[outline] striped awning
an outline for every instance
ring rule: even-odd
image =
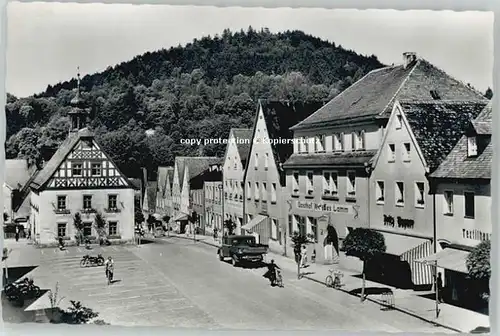
[[[414,248],[429,241],[428,239],[397,234],[395,233],[381,232],[385,238],[386,252],[387,254],[391,254],[397,256],[401,256],[405,253]]]
[[[268,217],[262,215],[258,215],[249,222],[243,226],[241,228],[245,230],[251,232],[252,229]]]
[[[434,268],[431,266],[422,263],[416,262],[421,258],[427,257],[433,253],[433,244],[431,240],[426,240],[425,242],[407,251],[401,256],[401,260],[407,261],[410,267],[412,274],[412,280],[413,284],[418,285],[427,285],[433,283]]]
[[[468,272],[466,265],[466,260],[469,253],[470,252],[462,250],[451,248],[446,248],[441,251],[437,253],[424,258],[419,259],[418,262],[432,266],[434,266],[437,260],[437,266],[445,269],[467,274]]]

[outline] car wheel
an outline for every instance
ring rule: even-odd
[[[232,257],[232,264],[235,268],[236,267],[238,266],[238,262],[235,257]]]
[[[224,257],[221,251],[219,250],[218,254],[219,258],[220,261],[224,261]]]

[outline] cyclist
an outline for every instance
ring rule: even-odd
[[[266,272],[265,276],[268,277],[271,282],[271,285],[275,284],[276,280],[276,270],[281,268],[279,266],[275,264],[274,259],[266,266],[268,267],[268,271]]]
[[[108,280],[108,284],[110,284],[112,282],[113,278],[114,266],[114,262],[111,256],[109,256],[105,263],[105,270],[106,276]]]

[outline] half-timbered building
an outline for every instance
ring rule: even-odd
[[[80,80],[78,74],[78,86],[76,95],[71,102],[72,109],[70,113],[71,125],[68,137],[60,146],[53,156],[31,182],[31,208],[30,225],[31,235],[38,245],[50,245],[57,244],[57,239],[62,238],[70,242],[75,242],[77,236],[81,233],[92,241],[98,238],[95,216],[100,212],[106,221],[106,226],[103,231],[112,243],[132,241],[134,232],[134,188],[127,177],[123,174],[95,140],[93,132],[87,127],[89,112],[80,96]],[[75,227],[75,215],[79,213],[84,227]]]

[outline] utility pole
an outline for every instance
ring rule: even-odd
[[[437,259],[436,257],[435,264],[435,289],[436,297],[435,296],[436,303],[435,301],[436,308],[435,306],[436,312],[436,318],[438,318],[440,313],[439,304],[439,293],[437,271],[437,267],[438,267],[437,263]]]

